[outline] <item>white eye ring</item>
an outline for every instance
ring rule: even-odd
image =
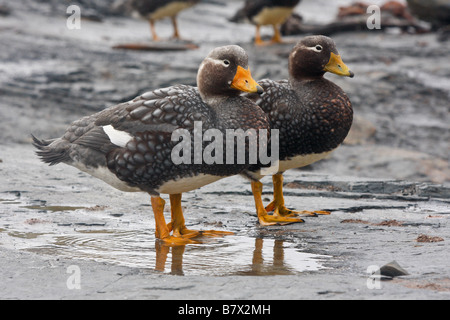
[[[223,62],[222,62],[225,67],[229,67],[231,63],[229,60],[223,60]]]
[[[312,50],[319,53],[322,52],[323,48],[321,45],[317,45],[313,47],[311,47],[311,51]]]

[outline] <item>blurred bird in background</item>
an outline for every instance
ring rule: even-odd
[[[280,27],[292,14],[295,8],[300,2],[300,0],[246,0],[244,7],[237,12],[230,20],[232,22],[241,22],[247,20],[256,25],[255,45],[263,45],[267,44],[261,38],[260,30],[261,26],[271,25],[274,30],[274,35],[270,43],[282,43],[282,37],[280,31]]]
[[[152,37],[154,41],[159,41],[160,39],[157,34],[155,28],[155,22],[169,17],[172,21],[174,31],[173,36],[174,39],[181,39],[177,22],[177,17],[180,12],[197,4],[201,0],[128,0],[126,4],[128,10],[130,10],[133,14],[149,21],[151,30]]]

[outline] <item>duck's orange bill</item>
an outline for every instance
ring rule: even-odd
[[[336,74],[340,76],[345,76],[353,78],[354,77],[354,73],[348,68],[342,60],[341,56],[337,55],[332,52],[331,51],[331,56],[329,61],[327,65],[325,66],[324,71],[329,72]]]
[[[240,66],[238,66],[236,74],[231,84],[231,88],[245,92],[254,93],[259,93],[259,94],[263,93],[263,90],[261,86],[252,78],[251,74],[250,69],[245,69]]]

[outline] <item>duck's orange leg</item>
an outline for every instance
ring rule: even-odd
[[[255,41],[255,45],[259,46],[263,46],[267,44],[262,40],[261,36],[261,32],[260,31],[261,27],[260,25],[256,25]]]
[[[160,40],[160,38],[158,36],[156,32],[155,25],[155,21],[150,19],[149,21],[150,25],[151,34],[152,34],[153,41],[155,41],[155,42]]]
[[[262,190],[263,186],[261,182],[257,181],[257,182],[253,181],[251,184],[254,197],[256,210],[260,224],[264,226],[279,225],[285,225],[295,223],[302,223],[305,221],[299,218],[294,218],[285,216],[275,215],[269,215],[264,207],[262,200]]]
[[[283,43],[282,36],[281,37],[280,27],[277,25],[273,25],[274,35],[271,41],[274,44],[278,44]]]
[[[283,179],[284,181],[283,174],[279,173],[272,176],[273,181],[274,189],[274,199],[266,208],[267,212],[273,211],[275,216],[289,217],[293,217],[301,215],[307,216],[328,215],[331,213],[327,211],[305,211],[307,210],[300,211],[296,211],[285,208],[285,202],[283,194]]]
[[[171,18],[173,26],[174,31],[173,38],[176,39],[181,39],[178,26],[177,21],[177,17],[175,16]]]
[[[151,202],[155,218],[156,228],[156,233],[155,231],[156,238],[162,241],[168,245],[185,245],[191,243],[196,243],[188,238],[181,236],[180,235],[179,231],[172,236],[170,235],[170,231],[169,227],[166,223],[164,216],[164,211],[165,201],[161,197],[157,196],[151,196]]]
[[[221,231],[210,230],[206,231],[199,231],[187,229],[185,225],[185,221],[182,209],[181,202],[182,194],[174,194],[170,195],[171,209],[172,216],[172,220],[168,227],[173,230],[173,236],[178,237],[191,238],[199,236],[220,236],[233,235],[233,232]]]
[[[177,237],[185,237],[189,238],[194,237],[199,235],[200,233],[199,231],[191,230],[187,229],[185,225],[185,221],[182,209],[181,202],[182,194],[170,194],[171,214],[171,223],[167,226],[173,231],[173,235]]]

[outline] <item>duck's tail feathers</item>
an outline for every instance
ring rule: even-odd
[[[52,166],[70,160],[69,153],[69,149],[57,143],[53,143],[57,140],[42,140],[37,138],[33,135],[31,135],[33,140],[32,145],[38,149],[36,153],[40,158],[43,162],[47,163]]]

